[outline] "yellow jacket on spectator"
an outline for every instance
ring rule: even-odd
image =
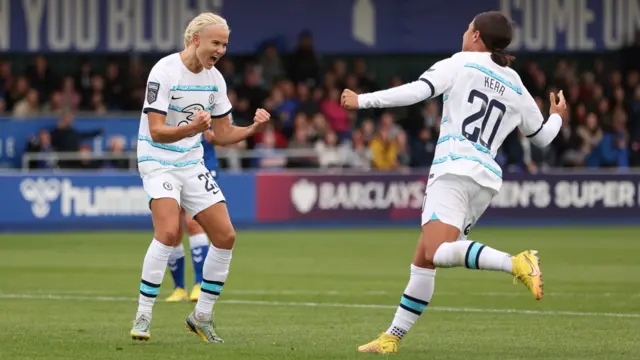
[[[372,155],[372,161],[375,168],[382,170],[389,170],[397,168],[397,145],[394,140],[389,140],[387,134],[381,133],[373,138],[370,144],[370,148]]]

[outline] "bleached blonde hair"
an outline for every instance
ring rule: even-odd
[[[193,38],[194,34],[200,33],[207,28],[211,26],[223,26],[226,30],[230,30],[226,20],[222,17],[216,14],[208,12],[209,13],[202,13],[195,17],[188,25],[184,33],[184,45],[186,49],[190,45]]]

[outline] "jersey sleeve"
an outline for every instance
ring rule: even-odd
[[[419,80],[425,82],[430,88],[431,93],[430,97],[435,97],[440,95],[449,90],[453,85],[457,71],[456,66],[458,62],[454,54],[454,56],[437,62],[422,74],[419,78]]]
[[[170,98],[170,91],[171,85],[169,73],[167,71],[163,71],[162,66],[157,65],[153,67],[149,75],[147,83],[146,94],[143,107],[143,113],[153,112],[161,114],[166,116],[167,114]]]
[[[219,73],[216,73],[216,81],[218,89],[217,93],[214,99],[213,107],[211,111],[211,118],[221,118],[226,116],[231,113],[232,107],[227,95],[227,86],[223,76]]]
[[[396,87],[371,93],[363,94],[358,95],[358,105],[360,109],[373,108],[382,108],[412,105],[419,102],[439,95],[448,90],[453,85],[455,74],[455,65],[458,61],[453,57],[435,63],[429,70],[422,74],[418,80]]]
[[[523,91],[520,106],[522,119],[519,128],[525,136],[530,137],[534,136],[543,127],[545,120],[536,102],[525,87],[522,87]]]
[[[551,114],[549,118],[545,119],[536,102],[530,94],[527,89],[523,87],[522,101],[521,105],[522,117],[520,125],[518,126],[522,133],[536,145],[541,147],[545,147],[550,144],[557,135],[562,125],[562,118],[557,114]]]

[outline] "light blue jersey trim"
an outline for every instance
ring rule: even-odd
[[[217,92],[219,88],[215,85],[173,85],[170,90],[173,91],[210,91]]]
[[[437,145],[438,145],[454,139],[460,141],[467,141],[469,140],[462,135],[460,134],[450,134],[448,135],[443,136],[438,140]],[[493,158],[495,157],[492,155],[490,150],[483,146],[479,144],[471,142],[475,149],[490,156]]]
[[[151,161],[156,162],[164,166],[170,166],[179,168],[184,167],[185,167],[197,164],[203,160],[199,159],[191,160],[182,162],[174,163],[169,162],[155,158],[150,156],[142,156],[137,159],[137,163],[147,162]]]
[[[475,162],[480,164],[484,166],[488,170],[498,176],[502,178],[502,171],[496,168],[490,164],[486,162],[475,156],[461,155],[450,152],[447,156],[442,157],[435,159],[432,164],[435,165],[443,163],[449,160],[455,161],[456,160],[462,159]]]
[[[185,107],[178,106],[176,105],[170,104],[167,109],[178,112],[182,112],[185,108]],[[206,111],[211,111],[213,108],[213,106],[209,106],[203,109]]]
[[[473,63],[466,63],[463,67],[473,68],[480,71],[489,76],[501,82],[516,92],[517,94],[522,95],[522,89],[518,86],[510,82],[505,79],[500,75],[489,69],[479,64]]]
[[[146,136],[138,134],[138,141],[143,141],[148,143],[152,146],[157,148],[174,152],[185,153],[189,152],[193,150],[201,147],[201,141],[191,147],[182,147],[174,145],[168,144],[156,143],[150,138]]]

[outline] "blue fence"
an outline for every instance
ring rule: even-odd
[[[383,226],[404,225],[419,226],[421,205],[428,173],[400,174],[380,174],[372,173],[333,175],[297,172],[221,174],[219,183],[226,197],[232,221],[239,228],[261,226],[281,227],[286,226]],[[0,197],[3,201],[0,211],[0,232],[26,231],[122,229],[151,229],[151,221],[146,194],[138,174],[99,173],[95,174],[65,173],[61,174],[33,173],[27,174],[0,174]],[[484,223],[503,226],[526,224],[572,223],[607,224],[640,224],[640,174],[595,174],[531,176],[524,174],[508,174],[501,191],[482,218]]]

